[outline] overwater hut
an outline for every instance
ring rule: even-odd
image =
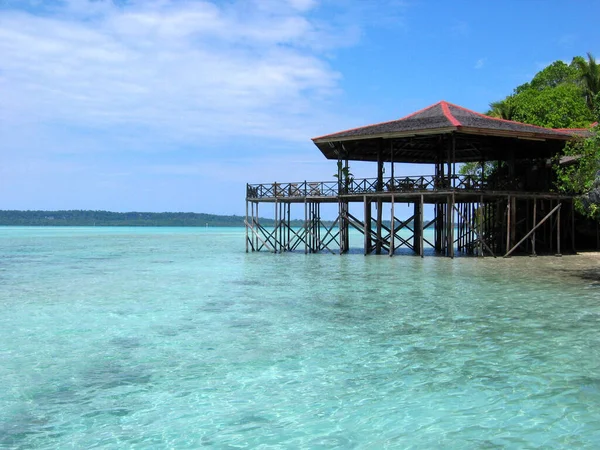
[[[489,117],[448,102],[442,101],[401,119],[352,129],[314,138],[313,142],[327,159],[337,161],[338,175],[335,181],[289,182],[247,185],[246,251],[256,251],[265,249],[276,252],[298,250],[309,252],[327,251],[344,253],[349,250],[348,229],[352,227],[364,235],[364,254],[395,254],[402,246],[423,257],[426,243],[439,254],[454,257],[457,252],[474,255],[509,256],[515,252],[534,254],[540,252],[558,254],[567,246],[575,251],[575,226],[573,196],[554,193],[551,161],[580,130],[557,130]],[[350,175],[350,161],[374,162],[374,178],[357,179]],[[459,175],[460,163],[494,164],[495,170],[489,175]],[[406,176],[394,168],[403,164],[428,164],[433,174],[420,176]],[[259,221],[259,206],[262,202],[274,204],[274,227],[265,227]],[[320,217],[320,206],[325,203],[337,203],[338,214],[333,224],[324,224]],[[304,205],[304,226],[291,227],[291,207],[294,203]],[[410,217],[397,218],[397,203],[411,204]],[[360,202],[362,214],[351,214],[348,206]],[[385,163],[391,163],[391,170],[386,176],[384,168]],[[425,207],[434,217],[424,218]],[[389,219],[384,221],[384,208]],[[424,232],[433,227],[433,234]]]

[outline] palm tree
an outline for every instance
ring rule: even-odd
[[[573,59],[575,64],[581,73],[581,81],[583,85],[587,104],[590,110],[594,111],[594,99],[600,92],[600,66],[596,61],[592,54],[587,52],[588,61],[582,58]]]
[[[500,118],[506,120],[514,120],[516,109],[512,103],[506,100],[499,101],[490,103],[490,110],[486,114],[491,117]]]

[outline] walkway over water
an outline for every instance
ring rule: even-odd
[[[547,192],[534,192],[520,191],[508,181],[484,182],[474,176],[462,176],[438,177],[429,175],[382,178],[349,179],[347,185],[335,181],[247,184],[246,250],[281,252],[291,251],[345,253],[349,250],[348,232],[351,227],[364,235],[363,254],[386,254],[393,255],[403,248],[423,257],[426,244],[432,247],[437,254],[453,257],[457,254],[485,256],[509,256],[515,252],[534,254],[538,251],[561,254],[561,240],[569,240],[574,251],[573,197]],[[259,204],[274,204],[274,226],[265,227],[259,220]],[[321,216],[321,204],[338,204],[337,219],[325,222]],[[293,226],[292,205],[303,206],[303,212],[295,211],[295,217],[305,216],[301,226]],[[410,217],[398,218],[398,203],[408,204],[411,209]],[[361,214],[351,214],[349,204],[362,203]],[[434,217],[427,221],[423,213],[428,204]],[[433,242],[429,241],[425,236],[428,229],[433,229]],[[561,231],[561,208],[563,212],[563,226]],[[385,215],[391,218],[384,221],[384,209]]]

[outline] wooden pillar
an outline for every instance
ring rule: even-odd
[[[455,197],[454,193],[448,197],[448,204],[447,208],[448,212],[448,255],[452,258],[454,258],[454,208]]]
[[[526,232],[527,232],[531,229],[530,226],[530,199],[525,199],[526,205],[525,219],[526,221]],[[529,253],[530,240],[526,240],[525,243],[526,248],[525,249],[526,252]]]
[[[515,196],[511,196],[511,209],[510,207],[511,215],[511,219],[510,242],[510,248],[513,247],[516,240],[517,215],[517,199]]]
[[[320,251],[325,249],[323,245],[322,247],[321,224],[322,226],[321,217],[321,203],[317,201],[317,219],[316,223],[317,231],[317,240],[318,250]],[[346,228],[346,234],[347,232],[347,226]]]
[[[256,208],[255,212],[256,216],[256,224],[258,224],[259,220],[259,204],[260,203],[256,202]],[[257,233],[254,233],[255,241],[255,245],[258,250],[259,241]],[[254,226],[255,226],[254,222],[253,225]]]
[[[249,208],[248,205],[248,201],[246,198],[246,202],[245,221],[245,239],[246,237],[245,249],[247,254],[249,251],[249,243],[248,238],[249,240],[248,223],[248,212]]]
[[[452,177],[456,176],[456,137],[454,133],[452,133]],[[451,179],[451,187],[455,187],[455,182],[454,178],[452,178]]]
[[[304,225],[305,229],[304,234],[305,254],[308,254],[309,250],[309,241],[310,237],[309,230],[308,206],[306,196],[304,199]]]
[[[413,244],[415,251],[419,256],[423,256],[423,251],[422,247],[423,243],[423,194],[421,194],[418,203],[416,200],[414,204],[413,227],[414,231]]]
[[[445,187],[450,187],[449,182],[450,184],[451,176],[451,156],[453,141],[453,139],[452,139],[448,141],[447,148],[447,156],[446,154],[447,161],[447,181],[445,185]],[[451,137],[454,138],[454,135]]]
[[[572,226],[571,235],[572,251],[576,254],[575,235],[575,216],[574,199],[571,199],[571,228]]]
[[[277,252],[278,244],[278,235],[277,237],[278,230],[278,226],[277,228],[278,222],[278,203],[277,199],[275,199],[274,212],[274,227],[273,231],[274,241],[274,250],[275,254]]]
[[[392,193],[391,202],[391,219],[390,223],[391,227],[390,236],[389,257],[393,256],[394,252],[395,244],[395,221],[394,200],[394,196]]]
[[[478,257],[484,257],[483,250],[483,241],[482,243],[483,238],[486,234],[487,230],[486,231],[487,226],[483,223],[486,221],[485,213],[487,212],[484,204],[483,195],[480,195],[479,206],[476,211],[477,216],[477,227],[479,232],[478,245]]]
[[[553,253],[554,249],[554,235],[553,237],[554,231],[553,218],[552,216],[548,222],[549,224],[549,229],[548,238],[550,249],[550,253]],[[552,210],[554,206],[553,204],[553,200],[549,200],[550,206],[549,210]]]
[[[378,197],[377,200],[376,233],[377,237],[375,248],[376,250],[376,254],[381,254],[382,246],[382,211],[383,203],[380,197]],[[384,166],[383,159],[382,144],[379,145],[377,156],[377,191],[382,193],[384,184],[383,183],[383,178]]]
[[[506,214],[507,218],[506,237],[506,249],[505,253],[508,253],[511,247],[510,242],[511,220],[511,197],[510,194],[507,198],[507,207]]]
[[[556,236],[557,240],[557,251],[556,256],[562,256],[561,253],[561,209],[560,206],[557,212],[557,232]]]
[[[364,254],[366,255],[370,254],[372,250],[371,239],[371,203],[366,194],[363,198],[364,204],[364,228],[363,226],[364,234]]]
[[[376,239],[375,251],[377,255],[381,254],[382,248],[382,210],[383,204],[382,200],[378,196],[377,201],[377,205],[376,228]]]
[[[349,250],[349,222],[347,218],[349,210],[349,203],[346,201],[343,202],[345,220],[344,221],[344,247],[346,254]],[[319,205],[319,209],[320,211],[320,207]]]
[[[377,156],[377,191],[382,193],[384,185],[383,181],[384,169],[384,165],[383,154],[381,144],[378,149]]]
[[[537,224],[537,199],[534,198],[533,213],[533,218],[532,225],[534,229],[531,240],[532,250],[531,256],[537,256],[536,253],[536,235],[535,228]]]
[[[291,203],[288,202],[287,205],[287,225],[286,223],[287,229],[287,241],[286,243],[287,251],[291,251],[290,243],[291,245]]]

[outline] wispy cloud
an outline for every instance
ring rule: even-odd
[[[0,208],[190,210],[227,213],[231,199],[243,197],[244,183],[280,180],[283,167],[286,179],[331,179],[331,162],[325,161],[307,138],[346,127],[351,120],[339,109],[342,75],[331,66],[338,49],[356,44],[370,25],[401,27],[405,2],[387,0],[384,7],[366,2],[320,2],[316,0],[119,0],[0,0],[0,161]]]
[[[33,11],[5,8],[0,16],[0,90],[3,100],[0,105],[0,120],[6,124],[59,124],[64,127],[79,127],[111,133],[117,128],[141,130],[153,138],[188,142],[225,135],[304,139],[319,120],[318,106],[337,94],[340,75],[330,67],[324,53],[344,43],[343,30],[326,30],[310,19],[310,11],[317,6],[314,0],[214,2],[151,0],[124,2],[70,0]]]
[[[484,67],[487,60],[487,58],[481,58],[477,60],[474,66],[475,69],[481,69]]]

